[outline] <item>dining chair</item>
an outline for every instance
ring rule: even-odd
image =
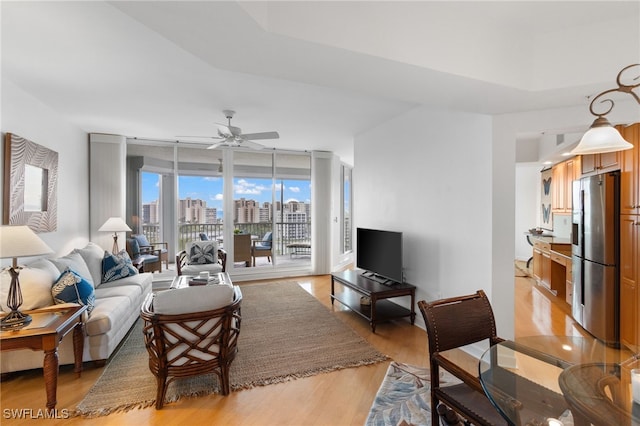
[[[442,352],[487,340],[491,346],[504,340],[497,336],[495,320],[490,303],[482,289],[473,294],[443,299],[431,302],[419,301],[418,306],[424,319],[427,331],[430,364],[431,386],[432,425],[438,425],[440,416],[443,424],[457,424],[456,421],[482,426],[495,425],[507,425],[506,421],[492,404],[484,392],[479,378],[445,356]],[[460,380],[458,384],[440,384],[441,367]],[[455,419],[456,412],[462,419]]]

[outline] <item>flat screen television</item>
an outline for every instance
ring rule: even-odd
[[[362,269],[374,278],[377,276],[393,282],[403,283],[402,233],[392,231],[362,228],[357,228],[357,239],[356,262],[357,268]]]

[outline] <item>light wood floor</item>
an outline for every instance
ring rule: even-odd
[[[134,425],[145,424],[286,425],[363,425],[375,395],[385,374],[388,362],[374,365],[342,370],[284,383],[235,392],[226,397],[217,395],[183,400],[169,404],[159,411],[152,408],[130,411],[92,419],[75,418],[69,419],[47,420],[46,424]],[[397,321],[378,325],[374,335],[363,319],[336,304],[332,308],[330,301],[330,276],[298,277],[298,282],[379,350],[397,361],[427,366],[427,346],[425,330],[410,325],[408,321]],[[563,335],[580,333],[569,316],[568,306],[537,286],[529,278],[515,278],[516,336],[554,334]],[[7,410],[32,409],[34,415],[45,406],[44,384],[41,369],[17,374],[2,382],[0,390],[1,425],[34,424],[34,419],[22,420],[9,419]],[[62,417],[65,409],[73,410],[104,370],[87,363],[81,378],[77,378],[69,366],[61,366],[58,385],[58,414]]]

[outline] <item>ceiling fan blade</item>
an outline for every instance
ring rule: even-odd
[[[253,142],[249,140],[244,140],[239,142],[239,146],[243,147],[247,147],[256,150],[261,150],[265,147],[263,145]]]
[[[225,145],[225,141],[221,141],[221,142],[216,143],[207,147],[206,149],[215,149],[219,147],[220,146]]]
[[[180,138],[197,138],[216,139],[224,139],[224,138],[217,136],[211,136],[193,135],[180,135],[175,137]]]
[[[244,139],[255,140],[274,139],[278,139],[279,135],[277,131],[274,131],[270,132],[265,132],[246,134],[241,135]]]

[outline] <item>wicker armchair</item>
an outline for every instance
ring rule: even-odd
[[[174,380],[178,378],[214,373],[219,379],[221,394],[228,395],[230,391],[230,381],[229,374],[230,366],[236,355],[241,322],[240,308],[242,300],[242,294],[238,286],[216,285],[209,285],[169,290],[148,296],[141,307],[141,317],[144,322],[143,330],[145,345],[149,355],[149,368],[156,377],[157,383],[156,410],[163,407],[167,387]],[[189,304],[193,306],[194,312],[185,312]]]
[[[477,426],[496,425],[507,425],[506,421],[494,407],[484,393],[479,378],[442,355],[442,352],[478,342],[488,340],[491,346],[504,340],[496,336],[496,327],[493,312],[489,301],[484,292],[480,290],[475,294],[439,300],[433,302],[419,301],[418,306],[424,318],[428,336],[431,382],[432,425],[438,425],[440,416],[443,424],[458,424],[459,419],[457,413],[469,422]],[[440,386],[440,367],[462,380],[461,384]]]

